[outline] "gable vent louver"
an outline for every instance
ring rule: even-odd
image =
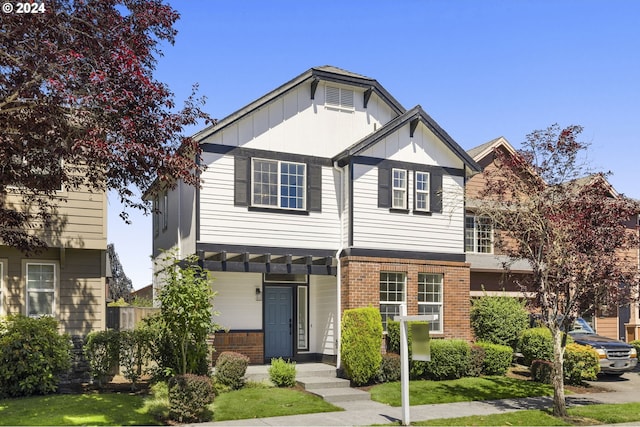
[[[330,86],[326,86],[325,95],[325,104],[329,106],[337,107],[352,110],[354,109],[354,91]]]

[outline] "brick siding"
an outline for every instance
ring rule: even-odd
[[[264,364],[264,358],[263,346],[264,340],[264,333],[260,331],[242,332],[216,332],[213,343],[215,350],[211,359],[214,365],[219,355],[225,351],[231,351],[243,354],[249,357],[251,364]]]
[[[341,265],[341,310],[368,306],[379,307],[380,277],[380,272],[401,272],[406,274],[407,282],[406,294],[407,298],[407,310],[409,315],[418,315],[418,273],[430,273],[443,274],[443,310],[444,314],[442,334],[431,334],[435,337],[450,338],[471,339],[471,330],[469,321],[470,307],[470,269],[468,264],[459,262],[443,262],[393,258],[345,257],[340,259]]]

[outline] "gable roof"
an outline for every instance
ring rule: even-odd
[[[332,160],[337,162],[341,166],[345,165],[352,156],[356,156],[374,145],[382,139],[409,123],[412,135],[418,123],[422,123],[428,128],[473,172],[479,172],[483,169],[470,157],[468,153],[459,146],[447,132],[442,129],[419,105],[391,120],[377,131],[360,140],[334,157]]]
[[[315,94],[315,90],[319,81],[326,81],[360,87],[368,89],[365,93],[365,100],[374,92],[381,98],[398,114],[404,113],[406,109],[385,89],[374,79],[329,65],[313,67],[277,88],[224,118],[200,131],[196,133],[193,137],[196,141],[201,141],[216,132],[226,127],[282,95],[305,83],[310,83],[310,96],[312,100]]]
[[[500,146],[504,147],[509,153],[515,154],[516,152],[515,148],[502,136],[494,139],[471,149],[466,151],[475,161],[479,161],[488,155],[493,153],[494,149]]]

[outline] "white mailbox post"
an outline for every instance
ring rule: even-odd
[[[405,304],[400,304],[400,316],[395,316],[393,320],[400,322],[400,346],[401,368],[401,390],[402,412],[402,424],[406,426],[411,424],[410,423],[409,381],[409,363],[408,340],[408,322],[413,321],[433,321],[438,320],[438,315],[417,315],[407,316],[407,308]]]

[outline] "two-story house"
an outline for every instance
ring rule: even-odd
[[[485,173],[495,168],[495,150],[501,150],[507,154],[513,155],[517,150],[502,136],[472,149],[468,150],[468,154],[482,167],[483,172],[476,174],[468,181],[466,189],[466,226],[465,243],[467,254],[467,260],[471,268],[470,286],[472,298],[484,295],[506,295],[521,298],[525,296],[532,297],[534,295],[525,295],[515,284],[518,276],[531,274],[531,268],[526,261],[519,260],[510,264],[509,275],[503,266],[508,259],[494,248],[495,233],[500,231],[494,229],[490,221],[476,214],[474,209],[486,184]],[[580,314],[590,320],[599,334],[616,339],[631,341],[640,338],[640,307],[636,302],[622,307],[599,307],[594,311]],[[638,247],[630,252],[620,253],[621,261],[635,263],[636,268],[640,267],[638,263],[640,252]],[[638,233],[638,215],[627,224],[630,233]],[[609,192],[604,197],[618,197],[618,192],[608,183],[604,183]],[[594,177],[586,177],[576,181],[574,185],[582,185]],[[594,179],[605,179],[600,176]]]
[[[252,363],[261,363],[275,357],[336,362],[339,358],[340,322],[344,309],[372,306],[380,308],[384,325],[406,303],[409,314],[439,314],[439,319],[431,324],[432,336],[470,339],[469,312],[469,267],[465,260],[464,235],[464,194],[466,180],[481,168],[419,105],[407,110],[374,79],[330,66],[321,66],[305,72],[195,135],[203,150],[202,161],[206,167],[200,189],[178,184],[174,190],[156,193],[153,235],[154,257],[161,249],[178,248],[182,257],[197,252],[204,266],[213,273],[217,322],[229,330],[215,334],[215,351],[234,350],[250,356]]]
[[[30,316],[51,316],[59,321],[61,331],[72,335],[85,336],[88,332],[105,329],[105,289],[107,236],[107,198],[104,192],[94,193],[80,189],[72,191],[62,187],[55,196],[52,226],[47,229],[34,227],[34,232],[45,240],[49,248],[43,252],[29,257],[14,248],[0,245],[0,315],[19,314]],[[9,188],[7,198],[2,202],[19,209],[26,209],[22,198]]]

